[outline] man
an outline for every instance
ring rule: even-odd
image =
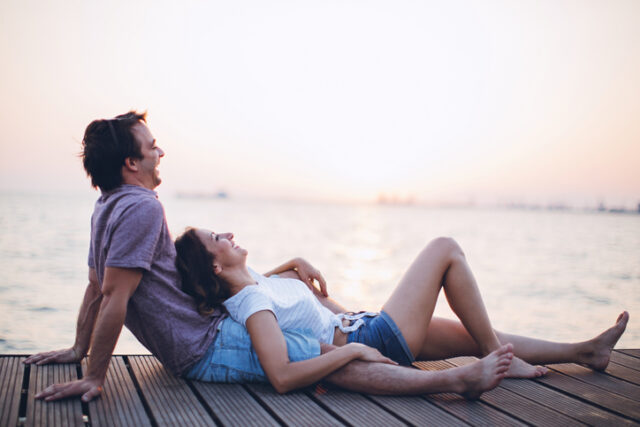
[[[181,291],[179,279],[175,266],[175,249],[168,230],[163,208],[154,190],[161,182],[157,167],[164,154],[146,125],[145,115],[132,111],[110,120],[96,120],[87,127],[83,141],[83,163],[94,187],[100,187],[101,193],[92,216],[91,241],[89,253],[89,281],[79,313],[75,344],[68,349],[36,354],[26,359],[25,363],[63,363],[78,362],[90,352],[87,373],[82,379],[64,384],[54,384],[41,392],[35,397],[51,400],[80,395],[85,402],[100,395],[112,353],[123,325],[175,375],[215,381],[251,380],[256,378],[238,376],[238,372],[246,372],[246,365],[253,364],[259,377],[261,370],[245,329],[230,319],[223,320],[219,310],[204,316],[199,314],[192,299]],[[388,394],[426,393],[444,391],[465,392],[474,397],[496,382],[487,378],[490,361],[472,368],[458,368],[444,372],[427,372],[385,364],[355,361],[328,377],[329,382],[355,391]],[[290,360],[303,360],[320,354],[320,344],[302,333],[285,333]],[[283,274],[299,275],[309,286],[317,278],[325,295],[324,281],[319,273],[303,260],[297,259],[282,266],[276,272],[293,269]],[[215,340],[219,334],[232,336],[233,347],[225,347],[224,340]],[[212,363],[222,366],[223,372],[210,372],[202,364]],[[469,353],[478,353],[468,336],[463,338],[469,345]],[[323,345],[323,351],[330,351],[333,346]],[[320,299],[331,308],[332,301]],[[334,311],[344,311],[341,307],[333,305]]]

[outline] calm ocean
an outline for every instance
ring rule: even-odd
[[[264,271],[294,256],[302,256],[320,269],[327,280],[331,296],[351,310],[378,310],[413,259],[428,241],[438,236],[452,236],[461,244],[478,281],[494,327],[510,332],[563,341],[587,339],[611,325],[622,310],[630,311],[631,321],[617,348],[640,348],[640,329],[635,316],[640,315],[640,215],[559,211],[534,211],[499,209],[452,209],[411,206],[318,204],[295,202],[224,199],[184,199],[161,193],[170,228],[174,236],[189,225],[234,232],[236,242],[249,250],[249,264],[258,271]],[[69,346],[73,343],[77,311],[87,282],[86,260],[89,234],[89,219],[97,193],[89,192],[79,195],[0,194],[0,353],[28,353]],[[116,348],[116,353],[147,353],[126,330]],[[437,316],[454,317],[442,297],[436,310]]]

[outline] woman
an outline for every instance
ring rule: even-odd
[[[442,238],[431,242],[417,258],[379,314],[367,313],[354,316],[334,314],[320,305],[303,283],[289,279],[272,279],[249,271],[246,266],[247,251],[236,245],[230,233],[217,234],[203,229],[188,229],[176,242],[178,268],[183,278],[183,288],[197,300],[200,310],[207,310],[223,303],[233,319],[246,326],[265,373],[276,389],[281,392],[313,383],[354,359],[391,363],[390,358],[401,365],[409,365],[416,359],[434,359],[465,354],[485,355],[475,370],[453,372],[449,388],[437,390],[459,392],[468,397],[475,397],[485,390],[495,387],[504,376],[526,378],[544,375],[546,368],[533,366],[514,356],[508,340],[513,339],[519,348],[516,353],[533,360],[582,362],[601,370],[607,365],[611,349],[624,330],[629,315],[624,312],[616,325],[592,340],[576,344],[559,344],[502,334],[503,343],[492,328],[475,282],[461,250],[453,240]],[[306,361],[289,363],[281,329],[308,327],[320,342],[337,345],[338,349]],[[461,320],[464,332],[439,318],[434,328],[431,319],[437,296],[442,287],[451,307]],[[451,332],[449,337],[441,336],[444,331]]]

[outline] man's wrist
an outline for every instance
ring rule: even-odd
[[[73,351],[75,359],[80,360],[86,356],[88,352],[89,351],[84,350],[84,351],[76,346],[75,344],[71,349]]]

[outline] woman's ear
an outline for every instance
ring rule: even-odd
[[[214,270],[214,274],[218,275],[222,272],[222,268],[217,264],[214,263],[213,266]]]

